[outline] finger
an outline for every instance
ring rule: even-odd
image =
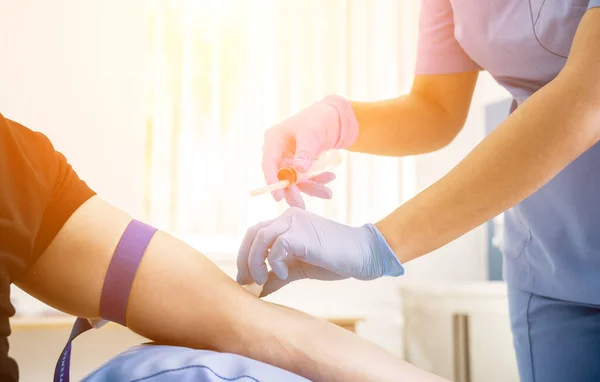
[[[305,181],[307,182],[298,183],[297,186],[300,191],[310,196],[316,197],[324,199],[332,199],[332,192],[330,188],[322,184],[310,181]]]
[[[327,184],[336,179],[336,177],[335,173],[327,171],[315,176],[307,180],[324,185]]]
[[[318,155],[320,150],[318,142],[312,139],[296,139],[296,145],[293,164],[296,169],[301,172],[307,172],[312,165],[314,158]]]
[[[258,230],[251,247],[248,259],[248,267],[253,280],[258,284],[262,285],[266,282],[268,275],[268,271],[265,262],[270,248],[275,240],[289,229],[291,219],[287,216],[284,215],[275,220],[274,222],[267,226]]]
[[[291,250],[291,244],[288,238],[286,232],[277,238],[274,242],[269,252],[268,259],[269,264],[271,268],[274,273],[279,279],[284,280],[288,277],[288,268],[287,263],[285,260],[288,254]]]
[[[248,260],[252,243],[254,242],[257,232],[261,229],[267,226],[275,220],[273,218],[272,220],[261,222],[248,229],[245,235],[238,252],[237,263],[237,273],[236,280],[239,284],[244,285],[249,284],[252,280],[249,270],[248,264]]]
[[[330,281],[346,279],[346,277],[339,275],[317,266],[305,263],[300,260],[296,260],[288,261],[292,257],[288,255],[288,260],[286,260],[289,270],[288,277],[284,280],[280,279],[272,270],[269,274],[267,281],[264,285],[259,297],[264,297],[277,291],[292,282],[304,279],[310,279]]]
[[[286,256],[284,261],[289,271],[287,277],[282,279],[273,271],[269,272],[268,278],[266,283],[264,284],[259,297],[263,297],[268,295],[280,289],[286,285],[292,282],[302,279],[307,276],[301,272],[296,271],[301,265],[301,261],[293,256]]]
[[[290,186],[284,190],[284,194],[286,201],[290,207],[295,207],[305,209],[305,204],[297,185],[295,184]]]
[[[268,278],[259,296],[261,298],[266,296],[277,291],[288,284],[292,282],[297,280],[290,277],[289,276],[284,280],[279,279],[277,275],[272,271],[268,274]]]
[[[289,152],[285,152],[287,153],[284,153],[283,157],[280,163],[280,168],[291,167],[293,166],[294,160],[293,154]]]
[[[262,169],[265,181],[268,185],[276,183],[279,181],[277,174],[280,168],[283,157],[286,150],[285,142],[279,140],[266,134],[265,135],[265,143],[263,147]],[[280,201],[284,196],[282,190],[278,190],[271,193],[276,201]]]

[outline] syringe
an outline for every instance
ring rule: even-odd
[[[253,190],[250,193],[251,196],[257,196],[265,193],[272,192],[283,189],[284,189],[292,184],[287,180],[281,180],[281,181]]]
[[[291,167],[282,168],[277,173],[279,181],[275,183],[250,191],[250,196],[255,196],[274,191],[284,189],[297,182],[306,180],[323,173],[331,170],[338,166],[344,160],[340,151],[335,150],[331,150],[325,152],[313,161],[312,165],[308,172],[302,173]]]

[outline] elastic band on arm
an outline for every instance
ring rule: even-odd
[[[150,241],[158,229],[136,220],[132,220],[124,231],[109,265],[105,278],[101,297],[100,310],[100,317],[126,326],[126,314],[129,297],[134,279],[141,261]],[[79,317],[75,322],[71,334],[55,367],[54,382],[70,382],[70,365],[71,343],[76,337],[92,328],[90,321]]]
[[[150,241],[158,229],[136,220],[132,220],[126,229],[118,244],[106,274],[101,297],[100,310],[100,316],[105,319],[126,326],[126,314],[128,301],[134,279],[141,261]]]

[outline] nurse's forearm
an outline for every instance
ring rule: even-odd
[[[221,351],[243,355],[293,372],[315,381],[347,381],[351,380],[394,381],[402,379],[427,382],[442,380],[403,362],[377,346],[345,330],[313,317],[260,300],[246,291],[201,254],[181,241],[159,230],[152,239],[136,274],[127,309],[127,324],[133,331],[160,343]],[[71,314],[95,319],[99,314],[100,297],[106,271],[116,245],[131,217],[95,196],[80,207],[67,222],[45,252],[18,285],[43,301]]]
[[[410,94],[394,99],[376,102],[351,102],[359,127],[359,135],[356,141],[348,150],[352,151],[390,156],[402,156],[419,154],[435,151],[449,144],[463,127],[469,107],[478,73],[476,72],[442,75],[417,76]]]
[[[536,93],[516,111],[447,175],[381,221],[377,225],[399,259],[405,262],[426,254],[448,243],[518,203],[539,189],[565,167],[600,139],[600,78],[590,78],[590,71],[583,70],[584,78],[572,67],[572,71],[566,70],[551,83]]]

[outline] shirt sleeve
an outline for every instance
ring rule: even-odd
[[[600,7],[600,0],[590,0],[588,5],[588,9]]]
[[[62,154],[56,151],[46,136],[0,116],[0,176],[2,180],[0,184],[0,253],[6,254],[11,260],[13,278],[21,273],[40,256],[75,210],[95,193],[80,179]]]
[[[454,18],[452,6],[450,0],[422,0],[419,21],[419,34],[417,51],[416,74],[445,74],[481,70],[481,67],[471,60],[459,44],[454,35]]]

